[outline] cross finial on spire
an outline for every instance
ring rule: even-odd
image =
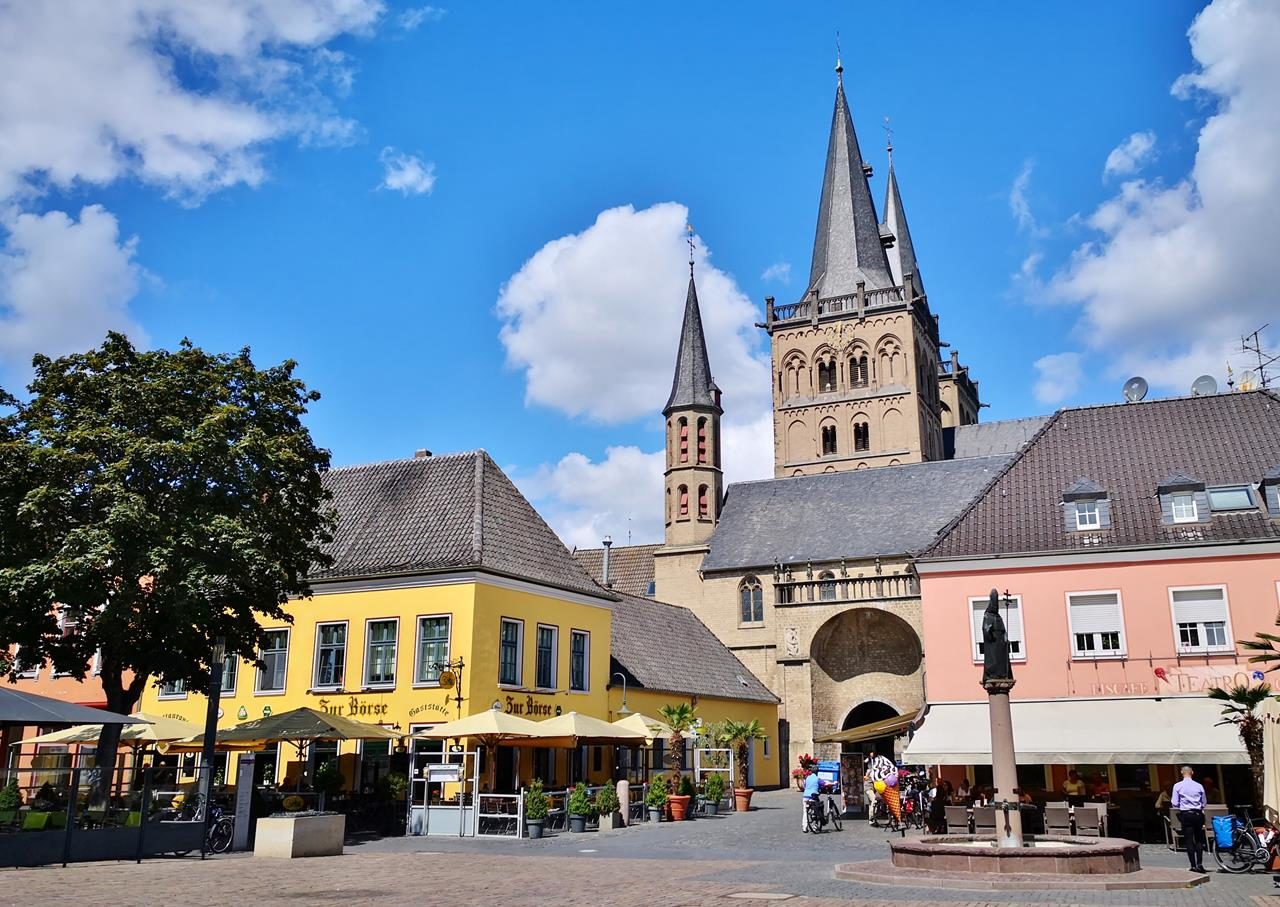
[[[890,124],[890,117],[886,115],[884,118],[883,128],[886,134],[886,144],[887,152],[890,164],[892,164],[892,158],[893,148],[892,139],[893,131]]]
[[[687,243],[689,247],[689,265],[691,278],[693,277],[694,269],[694,232],[691,224],[686,223],[687,239]]]
[[[837,29],[836,34],[836,42],[837,60],[835,70],[839,81],[842,85],[842,74],[844,70],[842,63],[839,32]]]

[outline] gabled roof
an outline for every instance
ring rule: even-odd
[[[1081,476],[1074,480],[1063,492],[1062,499],[1066,501],[1089,499],[1107,495],[1105,487],[1089,478]]]
[[[611,650],[616,669],[627,675],[629,685],[681,695],[708,696],[775,703],[779,701],[689,609],[625,593],[612,607]]]
[[[1169,491],[1195,489],[1203,488],[1206,484],[1203,480],[1184,471],[1175,471],[1165,476],[1158,486],[1161,491]]]
[[[913,553],[929,546],[938,530],[949,523],[1009,460],[1007,456],[934,462],[740,483],[729,486],[720,520],[702,564],[704,570],[745,568],[762,569],[779,562],[831,561]]]
[[[816,291],[820,299],[855,294],[857,282],[864,281],[868,290],[894,286],[881,237],[880,224],[875,211],[859,146],[841,80],[837,89],[821,194],[808,291]]]
[[[902,286],[905,273],[914,273],[914,284],[919,293],[924,294],[924,287],[900,193],[893,164],[890,161],[884,209],[884,231],[892,234],[895,239],[893,247],[886,251],[893,282]]]
[[[655,579],[654,553],[661,545],[614,546],[611,551],[610,568],[611,588],[616,592],[652,598],[650,589]],[[573,555],[576,561],[598,582],[603,584],[603,548],[591,549],[575,549]]]
[[[964,458],[1017,452],[1049,421],[1049,415],[1023,418],[958,426],[954,430],[954,458]]]
[[[599,597],[607,596],[570,554],[552,530],[484,450],[385,462],[334,469],[323,476],[339,518],[333,541],[324,547],[335,563],[310,575],[313,581],[412,574],[471,569],[481,570]]]
[[[1067,409],[1060,411],[1010,465],[953,523],[923,557],[939,559],[1152,546],[1165,547],[1280,538],[1280,523],[1258,510],[1215,513],[1209,521],[1192,525],[1163,524],[1158,489],[1169,478],[1219,485],[1257,483],[1280,458],[1280,399],[1266,390]],[[1111,505],[1111,527],[1099,533],[1071,532],[1065,527],[1060,506],[1062,489],[1079,475],[1086,475],[1106,488]]]
[[[671,393],[662,413],[667,416],[673,409],[695,406],[709,407],[718,410],[717,389],[712,378],[693,274],[691,274],[688,289]]]

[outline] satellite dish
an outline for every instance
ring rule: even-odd
[[[1205,396],[1217,394],[1218,389],[1216,379],[1209,375],[1202,375],[1193,382],[1191,389],[1192,395],[1197,396]]]
[[[1241,376],[1239,386],[1239,391],[1249,391],[1257,389],[1259,384],[1257,374],[1252,370],[1246,370]]]
[[[1123,386],[1123,394],[1127,402],[1138,402],[1144,399],[1149,389],[1147,381],[1140,376],[1136,376],[1129,379]]]

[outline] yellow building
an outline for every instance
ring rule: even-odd
[[[267,641],[258,655],[261,664],[228,658],[223,679],[220,727],[304,706],[402,730],[411,772],[439,755],[443,744],[411,737],[419,729],[495,707],[536,720],[572,711],[614,721],[623,705],[623,680],[630,710],[653,713],[667,702],[697,701],[704,721],[756,716],[771,736],[777,733],[777,701],[688,610],[618,595],[600,585],[584,570],[485,451],[333,469],[325,478],[340,520],[328,550],[335,563],[312,577],[313,597],[289,603],[293,623],[265,621]],[[262,783],[292,783],[298,771],[336,755],[349,788],[370,789],[392,767],[394,746],[381,742],[316,744],[300,763],[291,744],[260,755],[256,770]],[[502,746],[491,771],[497,790],[512,790],[536,776],[551,784],[608,777],[614,772],[613,753],[596,747],[570,752],[532,751],[523,757]],[[144,694],[139,708],[203,724],[205,696],[153,683]],[[234,768],[219,757],[224,782],[234,781]],[[760,745],[759,758],[773,757],[773,739]],[[452,686],[439,682],[444,669],[458,679]]]

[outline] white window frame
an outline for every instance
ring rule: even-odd
[[[1100,502],[1096,499],[1086,499],[1075,502],[1075,509],[1076,529],[1081,531],[1086,530],[1095,530],[1101,528]],[[1091,519],[1085,521],[1086,511],[1091,515]]]
[[[1121,589],[1105,589],[1103,590],[1079,590],[1066,593],[1065,598],[1068,620],[1069,639],[1073,658],[1090,661],[1113,659],[1121,659],[1127,657],[1127,635],[1125,627],[1124,607]],[[1072,598],[1091,595],[1115,595],[1119,618],[1117,631],[1119,638],[1119,650],[1108,651],[1100,649],[1085,652],[1077,647],[1076,632],[1073,621]]]
[[[569,693],[590,693],[591,681],[591,632],[586,630],[573,628],[570,632],[569,687]],[[583,656],[583,686],[579,688],[574,686],[573,667],[573,644],[576,636],[586,637]]]
[[[380,689],[394,689],[398,678],[399,638],[399,617],[394,617],[366,618],[364,636],[364,653],[361,676],[362,688],[367,690]],[[390,623],[395,627],[392,636],[393,654],[391,662],[392,672],[392,679],[388,681],[380,681],[374,682],[370,680],[370,670],[372,663],[370,656],[371,652],[371,626],[376,623]]]
[[[157,680],[157,700],[184,700],[188,697],[188,693],[185,687],[185,683],[179,679],[177,689],[166,691],[166,683]]]
[[[1172,633],[1175,650],[1178,654],[1233,654],[1237,651],[1232,627],[1230,603],[1226,584],[1200,584],[1185,586],[1169,587],[1167,591],[1170,611]],[[1210,646],[1204,642],[1194,647],[1182,645],[1179,624],[1176,618],[1174,593],[1181,591],[1204,591],[1207,590],[1221,590],[1222,598],[1224,630],[1226,641],[1222,646]],[[1194,622],[1202,641],[1207,637],[1205,630],[1206,622]]]
[[[989,601],[989,597],[981,596],[968,598],[971,645],[970,649],[973,663],[982,664],[985,658],[978,648],[981,643],[980,622],[975,619],[975,606],[980,606],[984,611]],[[1010,652],[1010,661],[1020,663],[1025,662],[1027,658],[1026,626],[1025,613],[1022,607],[1022,599],[1021,594],[1008,596],[1015,604],[1018,612],[1021,632],[1020,637],[1016,639],[1020,646],[1021,652]],[[1004,609],[1002,596],[1002,618]]]
[[[262,682],[265,671],[260,667],[255,670],[254,696],[276,696],[285,695],[288,683],[288,672],[289,656],[291,648],[291,627],[278,627],[264,628],[264,632],[285,632],[284,658],[285,662],[284,679],[284,684],[279,690],[262,688]],[[259,659],[263,658],[264,651],[259,649]]]
[[[314,626],[312,681],[311,688],[315,690],[333,691],[343,689],[347,676],[350,635],[349,622],[345,620],[317,622]],[[338,682],[322,684],[319,681],[321,634],[322,627],[343,626],[342,661],[342,677]]]
[[[239,659],[236,655],[230,654],[224,655],[221,673],[221,687],[220,694],[235,695],[238,686]],[[226,685],[227,677],[226,662],[230,659],[234,666],[231,672],[231,685]]]
[[[524,630],[524,620],[515,618],[501,617],[498,641],[498,657],[497,661],[498,687],[505,689],[517,689],[521,687],[523,682]],[[508,623],[515,624],[518,628],[517,640],[516,677],[515,682],[504,682],[502,678],[502,627]]]
[[[34,680],[38,679],[42,664],[37,665],[25,671],[15,671],[16,678],[20,680]],[[22,645],[15,645],[12,656],[15,669],[20,661]]]
[[[73,632],[78,625],[78,620],[68,618],[66,609],[59,609],[58,625],[63,639]],[[51,676],[55,679],[69,677],[74,673],[70,671],[59,671],[54,667]]]
[[[421,632],[424,621],[444,619],[447,629],[445,640],[445,662],[451,660],[452,648],[452,613],[418,614],[415,619],[413,688],[439,688],[439,678],[428,680],[420,679],[422,675],[422,637]]]
[[[1172,492],[1170,496],[1172,517],[1174,524],[1185,523],[1199,522],[1198,505],[1195,498],[1195,492],[1188,491]],[[1180,499],[1190,501],[1190,516],[1184,514],[1180,517],[1178,512]]]
[[[559,635],[559,626],[537,623],[535,633],[535,667],[534,686],[536,690],[555,691],[558,683]],[[550,685],[543,685],[539,683],[538,659],[540,655],[538,636],[543,629],[552,631],[551,672]]]

